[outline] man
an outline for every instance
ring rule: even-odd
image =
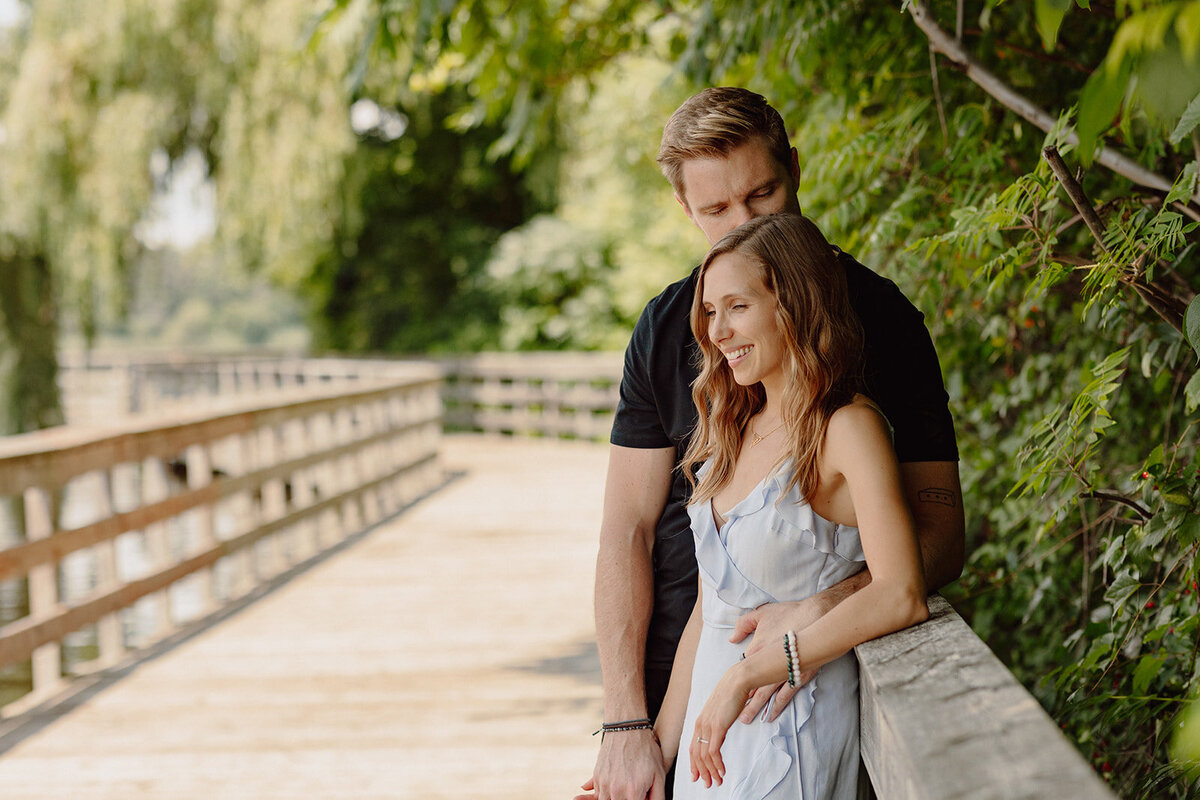
[[[697,416],[690,395],[695,349],[688,319],[695,285],[694,273],[669,287],[645,307],[627,350],[618,411],[613,427],[596,573],[595,612],[604,690],[604,721],[609,724],[655,718],[665,692],[678,639],[695,602],[697,581],[694,547],[686,513],[687,483],[677,468]],[[955,438],[937,358],[921,315],[895,286],[843,253],[852,303],[864,327],[867,393],[880,405],[895,429],[895,444],[920,541],[927,585],[934,590],[957,578],[962,566],[964,527]],[[695,95],[678,108],[665,127],[658,161],[685,213],[711,244],[751,218],[777,212],[798,212],[798,153],[790,145],[780,115],[760,95],[738,88],[712,88]],[[601,800],[658,800],[670,795],[659,744],[650,730],[635,723],[604,735],[592,779],[583,786]],[[807,601],[765,605],[741,618],[734,634],[766,643],[782,640],[784,631],[801,629],[871,579],[865,572]],[[778,688],[777,709],[788,702],[795,690],[765,686],[753,695],[740,719],[750,721]]]

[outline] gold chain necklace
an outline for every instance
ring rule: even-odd
[[[752,448],[756,446],[781,428],[784,424],[781,420],[781,422],[765,434],[760,434],[752,430],[751,432],[753,437],[749,447]]]

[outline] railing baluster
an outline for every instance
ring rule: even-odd
[[[29,569],[28,580],[30,620],[36,622],[52,619],[58,609],[58,598],[56,568],[55,562],[48,562]],[[61,645],[56,640],[36,648],[32,654],[32,677],[34,698],[39,699],[50,695],[58,689],[62,681]],[[53,495],[42,487],[30,487],[24,491],[25,532],[28,541],[33,542],[49,538],[54,531]]]

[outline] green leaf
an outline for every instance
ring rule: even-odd
[[[1159,640],[1171,630],[1172,626],[1168,623],[1157,626],[1145,635],[1143,639],[1143,644],[1149,644]]]
[[[1196,351],[1200,355],[1200,295],[1196,295],[1190,303],[1185,313],[1184,322],[1185,331],[1188,341]]]
[[[1178,532],[1179,540],[1181,544],[1189,544],[1200,541],[1200,514],[1189,514],[1184,518],[1179,527]]]
[[[1180,200],[1186,201],[1195,193],[1197,178],[1197,162],[1193,161],[1186,166],[1176,181],[1166,199],[1167,204]]]
[[[1084,671],[1090,670],[1100,659],[1109,656],[1112,651],[1112,646],[1114,638],[1112,634],[1109,633],[1102,636],[1093,642],[1087,654],[1081,663],[1081,670]]]
[[[1141,583],[1130,570],[1122,570],[1115,578],[1105,595],[1106,600],[1116,606],[1122,605],[1135,592],[1141,587]]]
[[[1145,656],[1140,661],[1134,673],[1133,680],[1133,693],[1139,695],[1144,694],[1153,680],[1158,674],[1166,658],[1160,656]]]
[[[1162,494],[1163,499],[1170,504],[1181,506],[1191,506],[1191,498],[1184,494],[1175,492],[1168,492]]]
[[[1090,165],[1097,140],[1101,134],[1109,128],[1118,114],[1127,89],[1132,67],[1129,61],[1124,59],[1114,67],[1108,60],[1094,71],[1085,85],[1078,102],[1078,116],[1076,128],[1079,139],[1078,156],[1085,165]]]
[[[1187,106],[1170,136],[1169,141],[1175,147],[1200,124],[1200,93]]]
[[[1195,410],[1200,404],[1200,371],[1197,371],[1189,381],[1185,388],[1186,408],[1189,413]]]
[[[1162,464],[1164,460],[1164,456],[1163,445],[1160,443],[1155,447],[1147,458],[1144,464],[1144,469],[1148,470],[1153,466]]]
[[[1172,758],[1176,761],[1177,765],[1186,771],[1190,778],[1200,777],[1200,700],[1194,699],[1190,705],[1181,716],[1172,741],[1171,750]]]
[[[1066,14],[1072,5],[1072,0],[1037,0],[1035,7],[1035,15],[1038,29],[1041,35],[1044,49],[1050,52],[1054,49],[1059,28]]]

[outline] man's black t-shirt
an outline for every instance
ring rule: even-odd
[[[936,353],[921,314],[891,281],[879,276],[843,252],[838,255],[846,270],[851,305],[859,317],[864,331],[866,392],[882,409],[893,428],[896,451],[901,462],[958,460],[953,423]],[[610,438],[612,444],[634,448],[676,447],[676,466],[684,454],[698,415],[691,399],[691,384],[697,374],[698,349],[691,332],[689,319],[697,274],[695,269],[690,276],[671,285],[647,304],[636,326],[626,353],[618,407]],[[646,672],[670,670],[680,636],[696,600],[697,569],[686,506],[690,487],[678,467],[674,472],[666,507],[658,522],[653,550],[654,604],[647,641]]]

